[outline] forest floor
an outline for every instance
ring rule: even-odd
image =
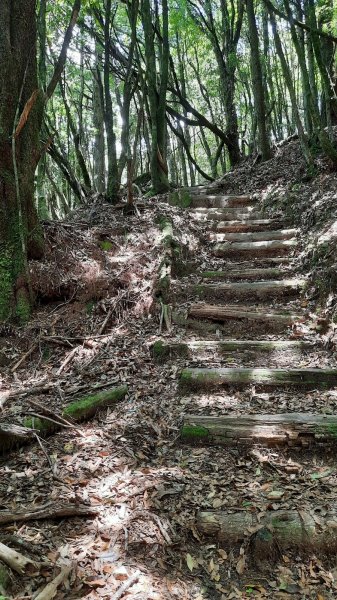
[[[45,223],[46,255],[42,262],[31,263],[32,279],[38,302],[31,320],[25,327],[3,326],[0,339],[0,400],[1,422],[21,423],[22,416],[32,413],[31,398],[59,415],[61,408],[74,398],[125,383],[129,388],[125,399],[85,423],[58,432],[35,443],[13,450],[0,459],[0,524],[2,513],[41,506],[52,512],[53,506],[87,505],[96,515],[10,522],[0,527],[0,541],[40,564],[38,569],[23,576],[13,576],[8,585],[12,599],[33,598],[67,565],[72,569],[56,592],[56,599],[151,599],[222,600],[241,598],[311,598],[319,600],[337,597],[337,564],[334,556],[329,558],[308,549],[305,553],[290,550],[278,557],[274,563],[254,559],[249,550],[249,542],[232,549],[212,538],[202,537],[196,526],[196,515],[200,509],[251,510],[261,514],[274,509],[308,511],[323,515],[335,508],[337,493],[337,463],[334,449],[313,448],[304,452],[283,448],[230,448],[187,446],[180,442],[180,430],[184,413],[219,415],[223,410],[236,413],[317,412],[334,415],[337,395],[336,389],[262,391],[253,385],[224,392],[182,395],[178,389],[179,372],[192,362],[190,357],[156,362],[149,349],[158,338],[172,342],[194,341],[199,335],[176,323],[172,332],[160,331],[160,307],[153,298],[162,253],[158,215],[171,217],[176,238],[186,251],[183,261],[194,260],[197,271],[224,269],[224,261],[211,255],[206,222],[191,219],[190,213],[156,198],[141,206],[139,215],[125,217],[120,209],[106,205],[80,210],[65,222]],[[288,301],[287,310],[304,312],[306,319],[292,328],[290,339],[321,343],[294,360],[297,367],[337,367],[335,326],[331,319],[336,304],[332,287],[318,307],[318,289],[309,287],[300,298]],[[220,183],[225,193],[254,193],[270,213],[287,212],[285,204],[276,204],[275,198],[295,198],[299,185],[310,186],[301,171],[291,178],[284,163],[285,151],[279,159],[281,175],[267,175],[275,172],[275,166],[266,164],[264,180],[259,166],[249,166]],[[313,192],[324,187],[325,216],[312,230],[317,238],[331,229],[336,178],[322,168],[311,183]],[[199,283],[199,276],[172,282],[172,299],[181,314],[185,315],[194,299],[186,287],[181,295],[181,284]],[[297,266],[309,280],[307,231],[304,223]],[[220,366],[219,356],[192,357],[193,366]],[[251,337],[251,328],[241,325],[235,333],[241,340]],[[247,185],[245,181],[253,169],[259,183]],[[270,362],[275,366],[282,366],[282,354],[276,353]],[[228,366],[240,366],[240,358],[233,354],[228,360]],[[221,339],[221,328],[214,327],[208,337]],[[266,333],[264,340],[280,339],[277,334]],[[41,385],[41,393],[25,393]],[[257,367],[248,357],[244,366]],[[308,215],[313,204],[308,192]],[[282,306],[273,300],[273,310]]]

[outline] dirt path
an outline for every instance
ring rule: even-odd
[[[258,598],[335,599],[337,592],[335,564],[337,463],[335,452],[336,359],[316,333],[317,321],[306,298],[305,275],[296,272],[297,234],[283,219],[268,219],[250,197],[211,196],[199,188],[188,211],[166,205],[145,208],[141,217],[124,223],[114,217],[124,236],[113,238],[106,207],[101,227],[91,229],[84,224],[85,238],[93,258],[84,255],[79,234],[63,237],[66,257],[69,253],[69,240],[75,240],[72,252],[81,289],[81,269],[92,272],[97,252],[96,239],[112,240],[111,247],[100,254],[106,273],[100,270],[100,286],[129,284],[117,290],[119,321],[110,311],[117,301],[104,298],[88,316],[88,285],[83,285],[84,298],[60,307],[61,316],[55,324],[55,307],[44,306],[29,325],[27,345],[14,351],[11,365],[19,362],[38,336],[39,348],[28,355],[13,376],[8,369],[5,381],[8,389],[43,380],[49,385],[34,398],[54,411],[85,391],[127,385],[127,396],[94,419],[58,433],[4,457],[0,463],[0,493],[3,512],[48,504],[42,520],[8,523],[0,527],[0,541],[45,564],[38,574],[15,579],[13,598],[30,598],[65,568],[72,568],[58,588],[56,599],[218,600]],[[144,311],[160,261],[160,249],[153,241],[158,234],[155,211],[169,216],[180,239],[191,246],[179,272],[189,272],[172,279],[170,293],[173,311],[173,328],[158,335],[159,313]],[[47,519],[49,506],[84,506],[96,514]],[[25,414],[25,396],[5,405],[4,420]],[[97,336],[108,315],[110,319],[104,334]],[[70,279],[73,272],[65,265]]]

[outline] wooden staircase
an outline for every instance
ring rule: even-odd
[[[188,311],[187,319],[181,318],[176,321],[180,327],[185,327],[185,336],[171,340],[167,338],[157,341],[153,348],[153,356],[158,361],[185,359],[185,367],[179,371],[178,392],[186,398],[186,408],[180,433],[180,443],[189,444],[235,447],[244,453],[246,448],[261,445],[266,448],[288,447],[303,451],[313,447],[337,443],[337,417],[319,412],[314,414],[306,412],[293,413],[278,411],[278,394],[285,390],[313,390],[317,393],[337,386],[337,370],[326,365],[322,368],[300,367],[304,356],[308,362],[309,353],[317,350],[317,341],[308,339],[294,339],[294,329],[307,320],[308,316],[300,301],[305,285],[305,278],[296,276],[294,257],[297,247],[297,229],[289,228],[282,218],[273,219],[265,217],[256,200],[246,196],[230,196],[208,194],[206,189],[192,191],[191,218],[205,223],[207,229],[205,234],[209,247],[210,269],[198,272],[174,282],[171,292],[177,307],[181,302]],[[254,531],[265,531],[260,540],[261,548],[272,554],[275,545],[280,549],[313,545],[325,547],[330,534],[324,539],[309,515],[295,511],[268,512],[258,521],[249,510],[235,513],[218,510],[198,512],[196,522],[199,531],[223,543],[240,543],[244,538],[244,531],[249,527]],[[273,390],[274,403],[270,412],[256,412],[256,407],[244,414],[226,409],[221,415],[208,414],[206,409],[194,413],[191,409],[199,394],[216,393],[221,402],[221,394],[238,389],[252,389],[261,393]],[[257,535],[253,544],[260,543]]]

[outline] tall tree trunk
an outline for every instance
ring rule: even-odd
[[[254,7],[254,0],[246,0],[246,4],[249,32],[249,38],[251,50],[251,68],[257,123],[259,135],[259,148],[261,152],[263,160],[267,160],[272,156],[269,137],[266,125],[266,112],[262,70],[260,56],[258,31],[257,28]]]
[[[117,158],[116,143],[116,136],[114,126],[114,117],[110,85],[110,37],[112,0],[107,0],[106,4],[104,30],[104,112],[107,141],[108,165],[106,198],[109,202],[113,203],[118,201],[119,197],[119,188],[120,188]]]
[[[95,48],[95,67],[93,73],[93,123],[94,133],[93,156],[93,176],[94,186],[97,192],[104,193],[105,189],[105,148],[104,125],[104,106],[103,89],[101,69],[102,67],[102,51],[100,46],[96,41]]]
[[[34,201],[34,173],[38,161],[39,143],[39,134],[42,113],[40,96],[33,106],[29,119],[16,137],[15,130],[27,102],[38,95],[36,48],[37,35],[36,28],[35,0],[2,0],[1,5],[0,34],[0,232],[0,322],[12,316],[16,316],[22,321],[26,320],[30,315],[31,297],[27,267],[27,255],[29,251],[31,256],[40,257],[42,250],[42,238],[38,224]]]

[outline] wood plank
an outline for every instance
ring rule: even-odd
[[[337,385],[337,369],[321,369],[317,368],[295,369],[275,369],[253,368],[186,368],[181,373],[179,383],[180,389],[186,391],[191,391],[201,389],[214,389],[225,386],[243,386],[252,384],[265,387],[290,386],[322,388],[329,388]]]
[[[186,442],[197,442],[206,445],[217,445],[226,446],[240,444],[250,444],[261,443],[269,446],[284,445],[306,447],[315,443],[336,443],[337,435],[337,417],[333,415],[298,413],[286,413],[284,414],[261,414],[214,416],[186,415],[181,431],[181,439]]]

